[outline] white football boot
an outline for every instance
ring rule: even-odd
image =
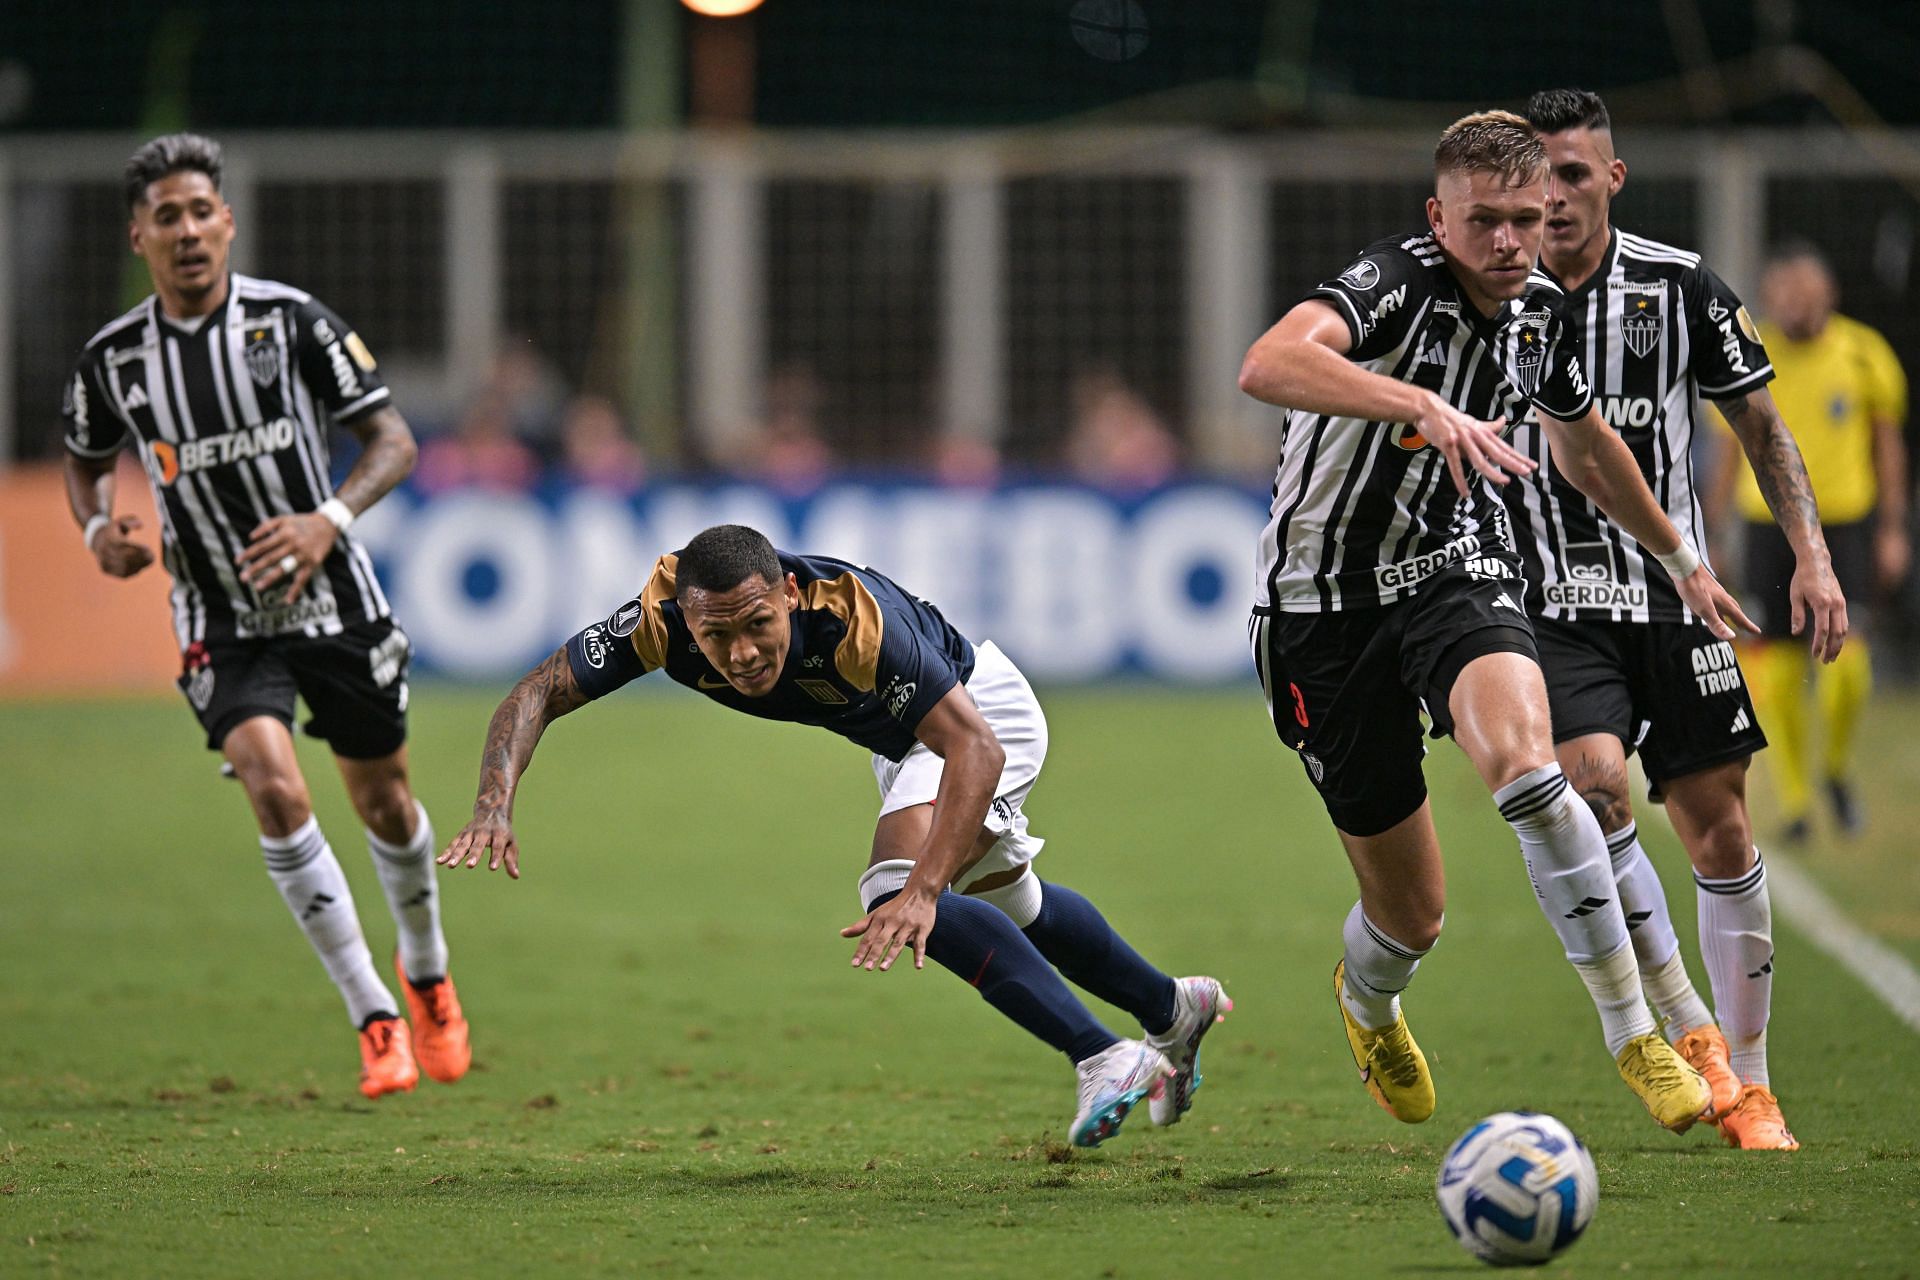
[[[1173,1070],[1165,1088],[1150,1095],[1149,1118],[1155,1126],[1177,1125],[1192,1104],[1192,1096],[1203,1082],[1197,1066],[1201,1040],[1234,1007],[1219,981],[1211,977],[1197,976],[1176,979],[1174,1023],[1163,1033],[1148,1036],[1146,1042],[1165,1056]]]
[[[1138,1102],[1162,1086],[1173,1070],[1162,1053],[1143,1041],[1120,1040],[1103,1052],[1076,1064],[1079,1080],[1079,1109],[1069,1132],[1069,1142],[1076,1147],[1096,1147],[1115,1134]]]

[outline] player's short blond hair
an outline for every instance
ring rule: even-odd
[[[1455,121],[1442,133],[1434,153],[1436,179],[1454,171],[1498,173],[1507,185],[1522,186],[1543,175],[1549,166],[1544,145],[1527,119],[1502,109],[1474,113]]]

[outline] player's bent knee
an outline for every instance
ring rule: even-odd
[[[408,838],[415,811],[415,802],[409,789],[403,781],[396,785],[383,785],[355,798],[358,812],[364,825],[390,842],[402,843]]]
[[[271,835],[286,835],[298,828],[311,814],[311,798],[304,781],[298,774],[274,771],[260,776],[241,775],[251,802],[264,831]]]
[[[1404,925],[1392,936],[1411,950],[1426,952],[1436,943],[1444,925],[1444,912],[1422,915]]]
[[[1580,795],[1593,813],[1604,833],[1610,835],[1624,829],[1632,820],[1631,802],[1626,796],[1607,786],[1595,786],[1581,789]]]
[[[1696,848],[1691,851],[1695,871],[1710,879],[1730,879],[1741,875],[1751,869],[1755,857],[1750,826],[1742,817],[1730,816],[1708,826],[1701,834]]]
[[[859,879],[858,892],[863,911],[871,911],[875,902],[880,898],[903,890],[916,862],[910,859],[890,859],[875,863],[868,867]]]

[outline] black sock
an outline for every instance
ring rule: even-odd
[[[1023,930],[1042,955],[1075,985],[1137,1017],[1148,1034],[1162,1034],[1173,1024],[1175,1008],[1175,981],[1144,960],[1108,923],[1092,903],[1072,890],[1051,882],[1043,884],[1040,914]]]
[[[1076,1064],[1107,1049],[1120,1039],[1102,1025],[1065,984],[1021,930],[997,907],[950,892],[942,892],[936,903],[937,921],[928,939],[927,956],[973,985],[990,1005],[1041,1040],[1066,1054]],[[876,897],[869,910],[897,896],[897,891]]]

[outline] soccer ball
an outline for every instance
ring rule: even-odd
[[[1437,1182],[1437,1197],[1443,1218],[1460,1244],[1482,1260],[1497,1265],[1539,1264],[1572,1244],[1591,1221],[1598,1199],[1597,1173],[1588,1150],[1564,1124],[1550,1116],[1529,1112],[1503,1112],[1479,1121],[1453,1144],[1442,1163]]]

